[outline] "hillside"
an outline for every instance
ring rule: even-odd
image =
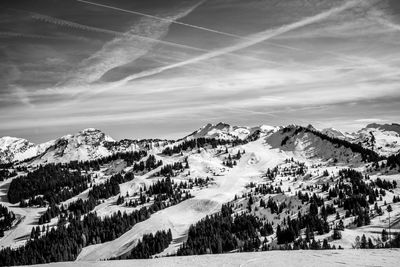
[[[46,150],[31,158],[3,166],[0,184],[0,203],[16,217],[8,224],[3,226],[4,236],[0,238],[1,254],[8,265],[42,263],[46,261],[79,261],[83,263],[114,258],[125,259],[173,255],[288,249],[350,249],[365,246],[356,239],[364,238],[370,249],[397,245],[400,213],[400,174],[396,168],[389,169],[382,165],[386,159],[364,146],[319,131],[314,128],[291,125],[284,127],[259,126],[255,127],[241,127],[220,123],[215,125],[209,124],[177,141],[155,140],[114,140],[97,129],[87,129],[73,135],[68,135],[48,143]],[[221,228],[214,226],[214,233],[193,232],[194,227],[203,228],[213,220],[226,222],[233,231],[223,233]],[[385,233],[389,225],[388,206],[392,207],[390,220],[392,242]],[[160,240],[162,231],[169,231],[171,240]],[[33,260],[26,252],[39,253]],[[156,242],[151,247],[142,242]],[[246,256],[236,256],[240,263]],[[40,254],[51,249],[53,254]]]

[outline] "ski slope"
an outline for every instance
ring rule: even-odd
[[[194,198],[187,200],[176,205],[160,211],[154,214],[147,220],[137,224],[130,230],[115,240],[101,244],[92,245],[84,248],[78,257],[77,261],[88,261],[106,259],[122,255],[130,251],[144,234],[150,233],[154,233],[159,230],[171,229],[173,237],[173,239],[178,239],[185,235],[191,225],[208,215],[212,214],[220,210],[222,204],[232,200],[236,194],[240,193],[248,183],[258,181],[262,172],[268,168],[272,168],[283,161],[287,156],[277,149],[270,149],[269,145],[264,145],[262,139],[255,142],[244,145],[241,149],[245,149],[246,152],[239,162],[237,167],[232,169],[226,175],[214,177],[215,181],[215,185],[204,189],[194,193]],[[172,248],[168,248],[164,253],[173,252],[179,245],[175,243]]]
[[[34,265],[45,267],[106,267],[110,266],[117,267],[144,266],[148,267],[181,266],[189,266],[193,267],[200,266],[221,266],[230,267],[236,266],[240,267],[275,266],[306,266],[310,267],[314,266],[318,267],[349,266],[355,267],[360,266],[384,266],[391,267],[399,266],[400,250],[396,249],[378,249],[376,250],[323,250],[275,251],[244,253],[224,254],[194,256],[178,257],[168,257],[145,260],[131,260],[88,262],[67,262],[42,265]]]

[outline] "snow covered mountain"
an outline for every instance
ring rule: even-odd
[[[118,141],[115,140],[98,129],[89,128],[81,131],[75,134],[69,134],[48,142],[40,144],[35,144],[23,139],[12,137],[4,137],[0,138],[0,163],[20,162],[25,161],[31,165],[35,165],[51,163],[64,163],[72,161],[83,161],[92,160],[108,156],[118,152],[123,152],[141,150],[152,150],[157,153],[169,141],[161,140],[133,140],[125,139]]]
[[[111,137],[96,129],[91,128],[80,131],[79,133],[72,135],[67,135],[56,139],[52,145],[47,148],[44,152],[36,156],[32,161],[34,163],[39,163],[43,164],[48,163],[63,162],[67,162],[75,160],[81,161],[99,158],[111,155],[113,151],[108,147],[111,147],[106,144],[116,142]]]
[[[117,152],[121,152],[141,150],[151,150],[157,154],[167,145],[173,145],[175,141],[159,140],[135,140],[125,139],[118,141],[97,129],[89,128],[76,133],[68,135],[40,144],[34,144],[25,139],[7,136],[0,138],[0,163],[6,163],[26,161],[33,165],[51,163],[91,160],[111,155]],[[359,144],[380,154],[386,156],[400,152],[400,124],[370,124],[355,133],[345,133],[333,128],[327,128],[320,131],[322,134],[354,143]],[[281,135],[280,131],[285,127],[263,125],[254,127],[240,126],[234,126],[222,122],[215,124],[207,124],[180,140],[189,140],[202,137],[229,140],[243,140],[259,132],[261,137],[273,136],[268,139],[273,147],[279,145],[274,143],[280,138],[288,138],[288,133]],[[334,156],[327,151],[338,151],[328,149],[329,145],[320,142],[308,134],[299,136],[289,142],[282,149],[301,152],[304,156],[319,155],[318,149],[324,148],[326,152],[324,157],[329,158]],[[306,129],[317,131],[313,126],[309,125]],[[342,151],[342,155],[349,155],[349,153]]]
[[[350,135],[346,137],[347,140],[355,143],[359,143],[363,146],[367,148],[371,149],[380,154],[386,156],[399,153],[400,151],[400,124],[378,124],[374,123],[368,125],[357,132]]]
[[[329,205],[333,203],[338,214],[332,208],[326,222],[333,225],[338,223],[338,216],[344,221],[343,238],[338,240],[329,240],[330,244],[350,250],[356,237],[364,234],[376,244],[381,233],[375,229],[385,227],[387,218],[386,205],[390,203],[395,211],[390,215],[400,219],[400,201],[397,201],[400,191],[392,182],[400,179],[398,168],[375,167],[374,162],[380,157],[372,151],[353,142],[372,132],[376,142],[388,142],[398,136],[396,125],[370,125],[349,137],[332,128],[319,131],[310,125],[306,127],[291,125],[285,127],[265,126],[248,127],[234,126],[224,123],[208,124],[178,141],[156,140],[116,140],[99,130],[90,128],[40,145],[35,145],[24,139],[5,137],[1,139],[2,157],[3,162],[22,161],[22,167],[16,164],[3,170],[4,174],[0,182],[0,203],[16,214],[18,219],[5,230],[4,238],[0,238],[0,247],[19,247],[26,244],[33,227],[46,225],[53,227],[58,225],[60,215],[49,215],[49,201],[57,197],[64,206],[84,205],[83,213],[92,212],[100,218],[116,214],[129,214],[155,204],[162,196],[154,196],[152,186],[157,183],[167,183],[167,177],[174,181],[172,189],[177,191],[171,197],[182,196],[159,206],[151,213],[115,235],[103,240],[91,239],[83,245],[81,250],[70,259],[81,261],[97,261],[129,254],[144,235],[170,229],[173,241],[154,256],[174,254],[187,236],[190,226],[219,211],[224,204],[233,203],[235,214],[241,214],[246,210],[250,214],[271,222],[274,228],[283,222],[287,215],[306,214],[311,204],[308,197],[315,194]],[[376,198],[377,205],[382,208],[380,218],[371,212],[370,226],[355,228],[356,215],[347,215],[346,210],[338,204],[334,191],[344,182],[351,187],[352,183],[343,180],[339,172],[350,168],[359,171],[363,181],[374,190],[385,190],[381,198]],[[78,170],[74,164],[59,166],[36,166],[40,164],[99,159],[121,151],[147,151],[129,163],[124,157],[105,159],[95,166],[84,162]],[[90,177],[90,182],[75,177],[76,182],[71,186],[68,179],[59,179],[64,172]],[[43,172],[56,188],[42,187]],[[276,232],[268,236],[268,245],[277,247]],[[328,233],[315,236],[321,241],[331,237],[333,230],[329,229]],[[265,203],[270,199],[277,204],[269,207],[261,207],[262,199]],[[81,203],[77,201],[89,200],[89,196],[97,201]],[[346,190],[351,201],[351,190]],[[42,218],[42,214],[47,214],[46,220]],[[252,205],[248,195],[252,194]],[[44,202],[36,204],[42,197]],[[194,140],[203,137],[207,139]]]
[[[53,140],[42,144],[35,145],[37,144],[32,143],[25,139],[13,137],[6,136],[0,138],[0,163],[9,163],[17,161],[22,161],[36,156],[44,152],[47,148],[53,144]]]
[[[332,128],[326,128],[321,130],[322,133],[331,137],[343,139],[346,138],[345,133],[344,135],[341,131],[331,127]]]
[[[282,127],[279,127],[264,125],[254,127],[234,126],[221,122],[215,125],[213,124],[208,124],[202,127],[198,130],[186,137],[186,139],[192,139],[201,137],[221,139],[229,140],[238,139],[243,140],[245,139],[257,131],[260,131],[260,133],[265,134],[271,133],[276,131]]]
[[[293,153],[297,157],[308,159],[320,159],[325,161],[338,162],[349,164],[360,164],[362,160],[359,153],[354,153],[350,148],[338,145],[328,140],[323,139],[315,134],[313,128],[308,127],[304,128],[292,125],[278,131],[266,138],[266,142],[270,144],[274,148],[278,148],[287,152]]]

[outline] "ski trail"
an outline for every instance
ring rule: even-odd
[[[237,166],[224,176],[215,176],[215,185],[193,193],[194,198],[184,201],[176,205],[160,211],[152,215],[149,219],[137,224],[130,230],[115,240],[101,244],[93,245],[84,248],[79,255],[77,261],[88,261],[104,259],[119,256],[128,252],[135,246],[137,242],[144,234],[153,233],[159,230],[171,229],[174,240],[183,237],[191,225],[208,215],[218,212],[223,204],[234,199],[235,195],[240,193],[249,182],[258,180],[262,174],[262,171],[271,168],[284,161],[286,155],[276,150],[265,146],[262,139],[240,147],[246,150],[246,154],[243,155]]]

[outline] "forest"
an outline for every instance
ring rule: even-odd
[[[4,206],[0,204],[0,238],[4,236],[4,231],[9,230],[11,227],[15,219],[15,214],[11,211],[8,210],[7,207]]]
[[[30,172],[25,176],[18,177],[12,180],[7,194],[9,202],[14,204],[27,199],[33,199],[34,196],[43,195],[42,199],[50,203],[58,203],[68,199],[80,193],[88,188],[88,184],[90,181],[90,176],[84,175],[77,171],[70,171],[69,168],[54,164],[48,164],[40,167],[34,171]]]
[[[172,240],[172,234],[170,229],[167,231],[158,231],[153,235],[152,233],[148,234],[144,234],[141,240],[139,240],[135,247],[131,251],[125,255],[116,258],[112,258],[111,260],[130,259],[147,259],[154,255],[162,252],[168,247]]]

